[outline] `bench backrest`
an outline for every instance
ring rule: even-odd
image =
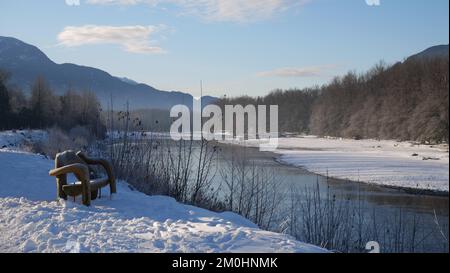
[[[78,156],[77,156],[76,152],[70,150],[60,153],[58,153],[55,158],[55,167],[58,168],[69,165],[74,164],[83,164],[87,166],[88,164],[82,159]]]

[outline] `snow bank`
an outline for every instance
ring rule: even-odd
[[[38,130],[19,130],[15,131],[0,131],[0,150],[17,150],[21,148],[19,147],[27,142],[34,143],[39,142],[45,140],[48,136],[46,131]]]
[[[313,136],[280,138],[278,148],[275,152],[280,155],[279,160],[280,162],[304,168],[312,172],[336,178],[371,183],[380,185],[445,192],[449,192],[449,158],[448,145],[421,145],[409,142],[401,142],[385,140],[360,140],[325,138],[320,138]],[[233,143],[235,144],[253,146],[257,146],[257,142],[251,141]]]
[[[0,150],[0,252],[69,252],[75,249],[84,252],[266,252],[326,252],[323,249],[299,242],[289,236],[260,230],[251,222],[233,213],[215,213],[195,207],[179,204],[172,198],[160,196],[147,196],[134,190],[127,183],[118,182],[118,193],[111,200],[106,190],[102,199],[94,200],[91,207],[82,206],[79,202],[55,200],[56,190],[54,178],[48,176],[48,170],[53,167],[53,162],[38,155]]]

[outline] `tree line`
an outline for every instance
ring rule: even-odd
[[[21,90],[7,84],[9,76],[7,72],[0,71],[0,130],[17,129],[42,129],[56,126],[67,131],[78,126],[85,127],[93,135],[97,137],[103,137],[106,131],[106,128],[102,121],[100,104],[95,94],[88,91],[80,92],[70,89],[63,95],[56,95],[45,79],[41,77],[37,77],[31,87],[31,94],[27,95]]]
[[[220,99],[219,105],[232,104],[279,105],[279,132],[311,133],[315,135],[352,138],[359,139],[364,138],[410,140],[431,143],[448,142],[449,134],[449,91],[448,72],[449,62],[448,58],[411,59],[389,66],[381,62],[367,72],[360,74],[350,72],[341,77],[337,77],[327,84],[311,88],[273,91],[269,95],[262,97],[248,97],[224,98]]]
[[[344,137],[357,139],[365,138],[409,140],[432,143],[441,142],[448,142],[449,134],[449,96],[448,74],[449,58],[427,59],[410,58],[404,62],[389,66],[381,62],[365,73],[360,74],[350,72],[343,76],[335,78],[327,84],[310,88],[285,90],[275,90],[266,96],[258,97],[245,96],[219,99],[218,104],[222,107],[227,104],[279,105],[279,132],[307,133],[322,136]],[[80,93],[70,89],[62,96],[55,95],[48,83],[41,77],[37,78],[31,88],[31,95],[27,96],[20,90],[7,85],[8,74],[0,71],[0,129],[41,128],[56,126],[68,131],[75,126],[84,126],[96,136],[102,136],[105,132],[105,126],[102,121],[100,104],[94,93],[85,91]],[[143,125],[151,129],[169,127],[171,119],[165,117],[166,111],[155,112],[143,111],[135,113]]]

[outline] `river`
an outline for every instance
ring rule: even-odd
[[[219,200],[224,199],[228,192],[224,182],[223,171],[228,168],[230,163],[237,154],[261,169],[266,173],[272,173],[277,185],[277,194],[281,200],[276,212],[276,218],[268,229],[274,231],[288,233],[303,241],[328,248],[330,243],[321,241],[323,237],[338,241],[333,243],[332,250],[355,252],[364,251],[367,242],[374,241],[380,244],[381,252],[448,252],[448,237],[449,229],[448,224],[449,200],[447,195],[416,194],[399,189],[363,183],[333,179],[318,175],[301,168],[280,164],[277,159],[279,155],[268,152],[261,152],[257,148],[220,144],[216,144],[217,151],[213,165],[212,186],[217,189],[216,193]],[[328,209],[324,204],[332,198],[332,207],[350,207],[348,211],[343,210],[338,213],[334,211],[322,210],[323,217],[311,223],[306,218],[311,212],[300,209],[308,199],[306,193],[317,195],[321,206]],[[312,238],[315,234],[334,232],[326,225],[339,225],[342,229],[336,234],[321,234],[320,239]],[[199,152],[198,145],[194,144],[193,159],[198,158]],[[290,229],[283,229],[287,221],[291,222]],[[300,202],[299,205],[291,206],[294,199]],[[351,241],[351,248],[345,245],[347,241]],[[305,227],[316,226],[306,232]],[[195,162],[190,172],[195,173]],[[169,141],[169,146],[175,147],[173,142]],[[291,213],[294,206],[296,210],[295,215]],[[316,209],[312,214],[318,214]],[[310,232],[310,237],[304,235]],[[164,147],[162,152],[167,151]]]
[[[248,160],[267,170],[272,170],[275,175],[283,194],[289,193],[294,185],[299,190],[299,194],[309,189],[314,190],[318,188],[323,196],[332,196],[341,202],[355,202],[365,211],[366,218],[371,218],[374,211],[385,219],[395,219],[400,217],[416,220],[417,227],[410,227],[422,235],[416,242],[416,251],[423,252],[448,252],[448,232],[448,224],[449,200],[448,196],[416,194],[398,189],[362,183],[332,179],[317,175],[301,168],[281,164],[277,161],[278,155],[270,152],[261,152],[258,148],[244,147],[238,147],[239,153],[243,153]],[[229,145],[220,145],[217,168],[222,168],[237,149]],[[391,236],[404,236],[408,227]],[[221,175],[215,175],[216,186],[220,184],[222,180]]]

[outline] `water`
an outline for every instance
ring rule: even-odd
[[[293,186],[298,188],[300,194],[308,189],[319,189],[324,196],[328,193],[339,201],[344,202],[356,202],[365,212],[367,218],[372,218],[374,211],[384,219],[395,219],[401,217],[417,220],[417,228],[422,236],[418,247],[420,252],[448,252],[448,246],[443,246],[444,237],[440,232],[440,228],[448,239],[448,221],[449,201],[448,196],[418,195],[406,192],[402,190],[367,184],[326,178],[297,167],[283,165],[276,161],[277,155],[269,152],[260,152],[257,148],[242,147],[238,148],[226,145],[221,145],[217,162],[218,169],[226,166],[226,162],[230,160],[232,154],[237,152],[243,154],[248,160],[261,167],[274,173],[281,190],[284,194],[288,195]],[[220,185],[222,179],[220,175],[215,175],[215,185]],[[286,205],[289,203],[286,196]]]
[[[410,241],[411,231],[417,232],[414,242],[416,252],[448,252],[448,219],[449,203],[448,196],[418,195],[396,189],[362,183],[329,179],[312,173],[297,167],[282,165],[276,161],[278,155],[267,152],[261,152],[256,148],[219,145],[214,167],[213,187],[218,188],[223,187],[216,193],[221,197],[227,195],[220,169],[225,171],[234,155],[244,156],[246,160],[267,171],[274,174],[278,187],[277,191],[282,199],[281,207],[277,213],[277,220],[270,229],[280,232],[279,227],[284,221],[289,211],[292,194],[299,200],[303,200],[305,192],[319,189],[323,199],[332,195],[336,202],[350,204],[361,209],[361,213],[368,222],[374,219],[382,226],[379,236],[385,245],[389,244],[389,250],[394,252],[409,251],[402,243]],[[193,154],[193,163],[198,155],[198,147],[195,143]],[[296,234],[302,240],[312,243],[318,243],[309,241]],[[195,172],[195,163],[191,171]],[[363,250],[365,245],[359,245]],[[291,191],[294,187],[297,191]],[[168,145],[172,146],[171,141]],[[412,226],[411,221],[415,222]]]

